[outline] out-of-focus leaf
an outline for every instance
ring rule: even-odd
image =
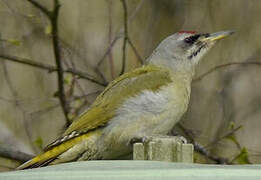
[[[33,14],[27,14],[26,17],[31,18],[36,18],[37,16]]]
[[[52,27],[49,23],[45,28],[45,34],[50,35],[52,32]]]
[[[35,140],[34,142],[37,146],[38,147],[41,149],[43,149],[43,141],[41,137],[39,135]]]
[[[236,145],[239,150],[241,149],[241,146],[239,142],[236,137],[235,132],[236,132],[242,128],[242,127],[241,125],[235,128],[234,127],[234,123],[233,123],[229,126],[232,128],[230,133],[229,133],[225,136],[223,137],[226,139],[230,140]]]
[[[237,140],[235,135],[234,134],[230,134],[232,135],[226,136],[226,139],[230,140],[236,145],[238,149],[241,149],[241,146],[238,140]]]
[[[83,99],[78,99],[73,102],[73,107],[76,108],[80,107],[83,103]]]
[[[75,113],[70,113],[69,112],[68,117],[71,121],[76,117]]]
[[[64,79],[64,83],[67,85],[70,85],[72,81],[72,75],[68,74],[67,74]]]
[[[238,142],[234,134],[227,136],[226,139],[230,140],[236,144],[238,143]]]
[[[57,92],[54,92],[53,97],[58,97],[59,95],[59,91],[55,91]]]
[[[248,156],[248,152],[246,148],[244,146],[241,150],[241,152],[239,154],[233,161],[235,161],[239,164],[251,164],[251,162],[249,160]]]
[[[229,129],[234,129],[235,127],[235,122],[234,121],[230,121],[229,124]]]
[[[19,46],[21,45],[21,41],[14,39],[7,39],[7,42],[11,43],[12,45]]]

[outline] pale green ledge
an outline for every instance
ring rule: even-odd
[[[235,165],[231,166],[225,165],[208,165],[167,162],[147,161],[128,161],[124,160],[118,161],[114,161],[87,161],[68,163],[40,168],[1,173],[0,174],[0,180],[70,180],[68,179],[77,180],[157,180],[169,180],[167,179],[176,180],[247,180],[261,180],[261,165]]]

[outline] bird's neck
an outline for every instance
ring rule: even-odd
[[[175,63],[171,63],[171,60],[167,59],[161,59],[153,58],[148,61],[147,60],[147,64],[152,65],[154,65],[168,70],[173,74],[184,80],[184,82],[190,85],[195,72],[195,71],[194,67],[191,67],[186,64],[182,63],[183,62],[179,63],[177,60]]]

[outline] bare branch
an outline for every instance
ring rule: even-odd
[[[100,66],[104,60],[110,52],[117,41],[119,39],[123,37],[123,33],[121,32],[125,29],[123,28],[125,27],[121,28],[120,29],[118,32],[118,36],[117,34],[111,42],[109,46],[102,57],[98,62],[97,69],[96,67],[96,72],[101,76],[105,83],[107,83],[106,79],[102,73],[99,69]],[[144,0],[141,0],[138,5],[137,5],[135,9],[130,16],[131,17],[127,20],[129,21],[128,23],[132,20],[133,20],[137,13],[140,9],[142,6],[144,2]],[[137,57],[137,55],[134,49],[134,53],[136,54]],[[132,44],[133,46],[133,43]]]
[[[31,155],[21,152],[9,147],[2,145],[0,145],[0,156],[3,157],[19,161],[20,162],[25,162],[29,160],[34,156],[32,155]]]
[[[57,67],[38,62],[26,58],[16,57],[18,56],[13,56],[2,54],[0,54],[0,58],[14,62],[23,64],[49,71],[50,72],[57,71]],[[69,73],[73,75],[77,75],[80,78],[88,80],[94,83],[98,84],[102,86],[106,86],[106,84],[98,81],[96,80],[88,74],[84,72],[82,72],[78,70],[70,68],[65,69],[67,70],[62,71],[68,73]]]
[[[221,137],[220,137],[214,141],[205,146],[204,148],[207,148],[213,145],[218,143],[220,141],[232,135],[236,132],[242,128],[241,124],[240,126],[237,127],[233,129]],[[240,148],[241,150],[241,147],[239,143],[236,143],[236,144],[239,150]]]
[[[110,52],[115,44],[120,38],[120,36],[115,37],[114,39],[110,44],[108,48],[102,57],[98,62],[96,69],[97,74],[99,74],[103,80],[105,85],[106,83],[107,85],[107,81],[103,74],[99,69],[99,68],[104,60]]]
[[[195,151],[196,151],[201,154],[208,158],[209,159],[217,163],[218,164],[230,164],[228,160],[228,159],[216,156],[209,153],[203,146],[196,142],[193,143],[194,147]]]
[[[102,63],[103,61],[110,52],[111,51],[113,46],[114,46],[117,41],[118,40],[122,37],[118,36],[114,38],[114,39],[110,44],[106,51],[102,57],[98,62],[97,66],[99,67]]]
[[[26,125],[26,112],[23,107],[23,105],[22,107],[17,99],[18,94],[19,90],[18,92],[13,85],[10,77],[9,74],[5,61],[2,62],[3,66],[3,71],[4,77],[6,81],[8,87],[11,93],[14,98],[14,100],[12,102],[18,110],[20,110],[22,114],[21,120],[23,121],[23,125],[25,126],[25,131],[28,139],[32,146],[30,132],[27,126]],[[0,35],[1,37],[1,33]]]
[[[261,62],[256,62],[252,61],[254,62],[233,62],[220,65],[216,66],[208,71],[204,73],[198,77],[192,80],[194,81],[194,82],[202,80],[204,77],[217,70],[221,68],[222,68],[234,65],[257,65],[261,66]]]
[[[26,58],[16,57],[18,56],[13,56],[2,54],[0,54],[0,58],[14,62],[23,64],[38,68],[39,68],[50,71],[50,72],[58,70],[56,68],[56,67],[38,62],[36,62],[32,60]]]
[[[205,147],[204,147],[200,144],[195,141],[194,138],[193,134],[189,131],[182,125],[180,124],[182,123],[178,123],[177,125],[182,131],[189,140],[194,146],[195,151],[196,151],[209,159],[217,163],[218,164],[229,164],[229,161],[226,159],[221,157],[215,156],[209,153]]]
[[[121,0],[123,6],[124,14],[124,39],[122,49],[123,53],[122,51],[122,68],[120,74],[121,75],[125,72],[126,56],[126,50],[128,38],[128,16],[127,5],[125,0]]]
[[[51,18],[52,14],[53,13],[46,8],[34,0],[26,0],[29,2],[37,8],[41,10],[48,18]]]
[[[67,127],[70,125],[71,121],[68,116],[69,111],[69,107],[67,103],[66,97],[65,95],[64,84],[63,67],[61,62],[61,58],[59,46],[58,35],[58,17],[59,13],[60,5],[58,0],[54,0],[54,7],[53,9],[51,18],[49,18],[51,22],[52,26],[52,35],[53,47],[55,58],[55,60],[57,68],[57,72],[58,78],[57,77],[58,83],[58,88],[59,94],[58,94],[60,102],[61,105],[66,119],[66,125]]]
[[[112,0],[108,0],[107,3],[108,1],[108,10],[109,26],[108,36],[109,44],[110,44],[112,40],[112,6],[113,8],[112,4]],[[111,78],[114,79],[114,64],[112,52],[110,50],[109,54],[110,70],[111,74]]]
[[[128,36],[128,42],[130,45],[137,58],[141,65],[142,64],[143,65],[144,64],[144,60],[142,58],[139,54],[136,48]]]
[[[53,48],[55,59],[57,70],[58,95],[62,109],[64,113],[66,120],[66,124],[67,128],[69,126],[71,122],[68,116],[69,111],[69,107],[67,103],[64,89],[64,85],[63,80],[64,82],[63,73],[63,67],[61,61],[61,57],[59,48],[58,35],[58,19],[59,11],[60,7],[59,0],[54,0],[53,10],[51,11],[47,10],[45,7],[33,0],[26,0],[29,2],[44,13],[48,18],[51,23],[52,27],[52,38]]]
[[[73,101],[80,99],[86,98],[86,97],[98,94],[102,93],[101,92],[101,90],[97,90],[97,91],[82,95],[78,96],[74,96],[72,100]]]
[[[131,11],[131,14],[129,18],[129,22],[133,20],[141,8],[145,1],[146,0],[140,0],[138,5],[136,7],[132,13]]]

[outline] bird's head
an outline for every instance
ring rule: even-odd
[[[174,70],[177,71],[191,72],[193,76],[195,67],[199,62],[202,58],[217,41],[218,40],[232,34],[235,31],[223,31],[210,34],[208,33],[198,33],[191,31],[180,31],[168,37],[161,42],[152,54],[148,59],[148,63],[151,64],[161,65]]]

